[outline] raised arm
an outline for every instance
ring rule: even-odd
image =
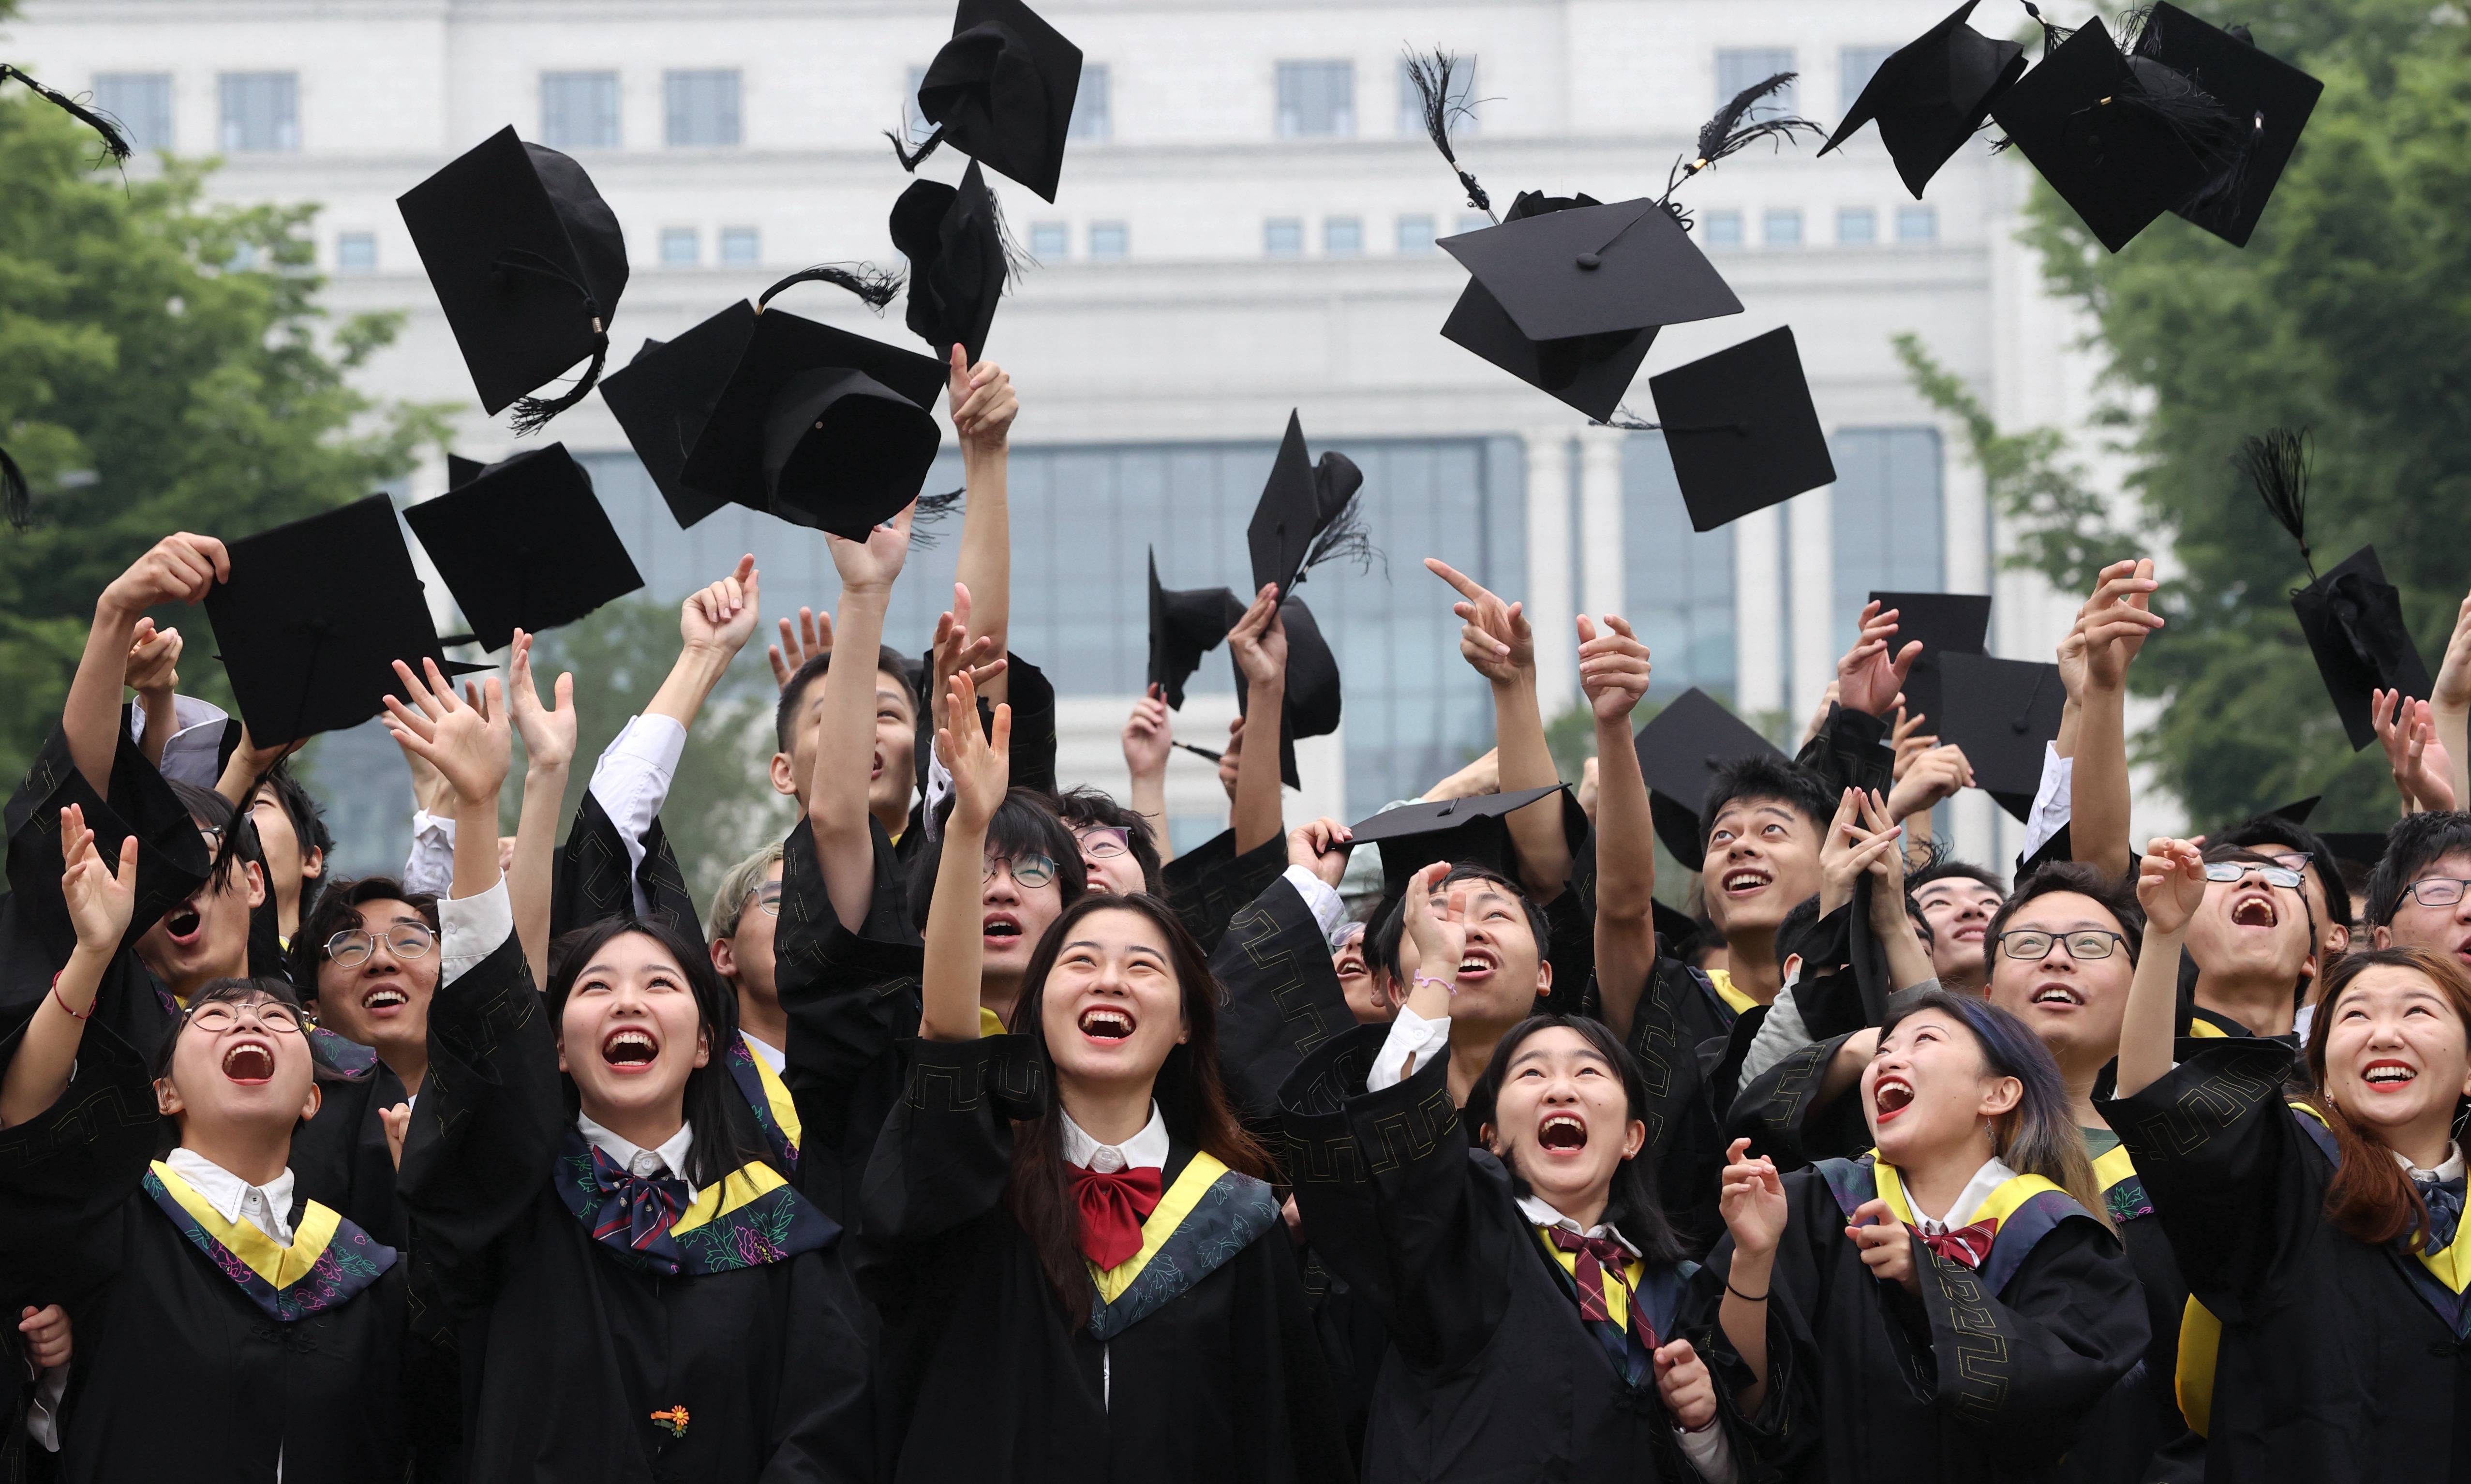
[[[2372,726],[2389,760],[2389,768],[2400,797],[2403,813],[2453,811],[2457,806],[2452,781],[2453,767],[2447,745],[2439,741],[2435,709],[2430,702],[2408,697],[2395,691],[2373,690],[2371,696]]]
[[[526,959],[536,983],[547,983],[554,858],[559,812],[577,742],[577,718],[573,699],[573,675],[561,672],[553,686],[553,708],[541,706],[530,665],[534,636],[519,628],[514,631],[508,679],[512,724],[523,739],[528,764],[508,883],[510,905]]]
[[[116,872],[103,862],[80,807],[62,809],[59,835],[64,863],[61,889],[77,936],[76,947],[27,1024],[0,1080],[0,1129],[28,1122],[51,1107],[68,1086],[87,1019],[91,1017],[100,986],[129,928],[135,898],[138,841],[133,835],[122,841]]]
[[[729,576],[691,594],[681,607],[681,650],[674,665],[645,709],[645,715],[667,717],[689,729],[759,623],[760,577],[753,554],[742,555]]]
[[[1131,713],[1122,731],[1121,745],[1131,781],[1127,806],[1142,818],[1163,866],[1174,859],[1166,814],[1165,772],[1173,742],[1171,717],[1159,686],[1152,685]]]
[[[125,684],[138,695],[143,719],[139,744],[147,761],[160,768],[168,742],[177,729],[176,695],[179,678],[176,667],[183,649],[183,639],[176,627],[157,630],[152,619],[141,619],[136,625],[129,652]]]
[[[2109,875],[2124,876],[2132,866],[2130,839],[2130,791],[2124,718],[2127,671],[2149,633],[2165,622],[2149,609],[2151,595],[2157,589],[2152,558],[2115,563],[2106,569],[2078,623],[2085,638],[2083,691],[2073,771],[2071,837],[2074,859],[2095,864]]]
[[[2433,686],[2430,702],[2436,744],[2444,750],[2448,765],[2444,770],[2454,800],[2471,800],[2471,596],[2466,596],[2458,611],[2457,621]]]
[[[1719,1325],[1749,1378],[1734,1393],[1735,1403],[1744,1417],[1755,1416],[1764,1406],[1769,1391],[1768,1313],[1775,1256],[1790,1213],[1777,1170],[1771,1159],[1749,1156],[1750,1140],[1740,1138],[1730,1143],[1718,1203],[1733,1245],[1725,1279],[1725,1295],[1719,1310]]]
[[[1243,719],[1258,744],[1242,752],[1237,765],[1232,824],[1236,855],[1242,856],[1283,836],[1281,762],[1287,642],[1278,607],[1281,598],[1275,583],[1262,588],[1227,638],[1248,691]]]
[[[1598,766],[1596,908],[1593,929],[1596,971],[1603,1020],[1626,1043],[1638,998],[1655,965],[1658,948],[1654,925],[1655,840],[1649,795],[1633,741],[1631,717],[1650,686],[1651,654],[1623,618],[1607,616],[1602,633],[1586,615],[1575,620],[1580,643],[1579,681],[1594,715]]]
[[[412,702],[387,695],[385,724],[405,752],[424,759],[446,779],[452,793],[458,828],[451,902],[467,901],[486,894],[502,883],[497,844],[499,797],[511,764],[512,728],[501,682],[494,675],[483,684],[477,706],[458,698],[435,661],[424,661],[425,678],[398,660],[393,667]],[[441,949],[441,985],[452,977],[453,954]],[[496,945],[476,945],[483,955]]]
[[[961,345],[951,346],[948,404],[963,454],[966,494],[955,577],[972,592],[974,604],[968,637],[990,639],[989,653],[1000,657],[1008,651],[1010,556],[1008,496],[1008,433],[1020,407],[1008,374],[991,361],[968,366]],[[998,671],[980,692],[991,703],[1007,698],[1009,679]]]
[[[872,906],[875,867],[868,802],[870,769],[859,763],[873,756],[877,655],[881,648],[891,588],[906,558],[914,504],[888,524],[875,528],[862,544],[830,534],[826,538],[842,583],[841,608],[835,626],[837,663],[828,669],[807,797],[821,872],[835,914],[849,930],[858,931]]]
[[[131,644],[146,609],[165,602],[200,602],[216,582],[229,578],[231,565],[224,544],[215,538],[182,532],[164,538],[108,585],[97,601],[94,621],[63,709],[62,723],[74,766],[98,796],[108,797],[112,764],[120,740],[122,694],[129,671]]]
[[[925,936],[921,1033],[928,1040],[964,1042],[979,1038],[980,985],[984,949],[980,930],[985,840],[992,816],[1004,798],[1009,780],[1010,707],[996,706],[992,740],[967,719],[976,716],[977,687],[965,671],[952,677],[948,714],[963,721],[938,729],[935,747],[954,782],[954,803],[946,826]]]
[[[2121,1027],[2114,1097],[2128,1099],[2166,1074],[2174,1064],[2178,968],[2186,925],[2202,904],[2207,886],[2201,851],[2189,841],[2156,837],[2141,860],[2137,883],[2138,898],[2147,914],[2147,925]]]
[[[1452,611],[1462,619],[1461,654],[1491,685],[1495,714],[1498,781],[1501,791],[1514,792],[1562,783],[1546,739],[1537,685],[1534,634],[1519,603],[1508,603],[1447,563],[1427,557],[1424,565],[1462,595]],[[1540,902],[1551,901],[1567,885],[1571,854],[1559,809],[1539,809],[1515,812],[1506,820],[1518,855],[1523,885]]]

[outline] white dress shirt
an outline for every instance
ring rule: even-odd
[[[2071,819],[2073,759],[2059,756],[2055,742],[2046,742],[2043,767],[2028,820],[2028,828],[2019,859],[2029,859],[2043,847]]]
[[[1430,1020],[1401,1006],[1367,1075],[1367,1092],[1379,1092],[1399,1084],[1411,1073],[1410,1060],[1416,1070],[1427,1065],[1434,1055],[1447,1055],[1449,1040],[1450,1018],[1446,1016]]]
[[[647,1179],[667,1177],[683,1180],[693,1142],[692,1120],[683,1121],[678,1131],[657,1147],[647,1149],[628,1141],[592,1119],[588,1115],[577,1113],[576,1125],[588,1143],[604,1153],[634,1176]]]
[[[1345,905],[1339,892],[1324,882],[1307,867],[1290,863],[1282,877],[1295,889],[1313,915],[1324,939],[1336,951],[1336,940],[1340,930],[1348,926],[1345,920]]]
[[[629,883],[634,910],[640,916],[647,916],[651,908],[636,879],[647,854],[643,839],[665,807],[688,736],[687,728],[675,718],[659,715],[634,716],[599,757],[588,789],[615,826],[627,851]]]
[[[1164,1167],[1169,1153],[1170,1139],[1158,1105],[1153,1101],[1151,1115],[1143,1129],[1119,1144],[1101,1144],[1061,1110],[1063,1153],[1068,1164],[1098,1173],[1111,1173],[1128,1169]]]
[[[2459,1142],[2449,1142],[2448,1157],[2433,1170],[2419,1168],[2398,1152],[2389,1151],[2414,1182],[2437,1181],[2441,1182],[2465,1177],[2466,1158]]]
[[[294,1236],[288,1216],[293,1203],[294,1179],[289,1167],[263,1187],[252,1185],[186,1147],[174,1149],[164,1160],[225,1222],[247,1222],[281,1247],[291,1247]]]
[[[777,1048],[746,1031],[741,1030],[740,1034],[750,1050],[770,1068],[777,1076],[786,1070],[786,1052],[784,1048]]]

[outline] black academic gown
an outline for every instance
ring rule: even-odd
[[[2097,1104],[2128,1148],[2194,1296],[2222,1321],[2211,1391],[2205,1478],[2212,1484],[2257,1479],[2461,1481],[2471,1478],[2471,1308],[2411,1254],[2356,1240],[2323,1219],[2324,1193],[2335,1167],[2328,1135],[2285,1098],[2290,1048],[2264,1039],[2224,1039],[2190,1048],[2174,1071],[2134,1096]]]
[[[1028,1039],[1004,1035],[969,1043],[911,1042],[906,1049],[910,1077],[871,1165],[852,1262],[882,1314],[882,1479],[1011,1484],[1337,1480],[1351,1473],[1283,1225],[1259,1185],[1234,1177],[1245,1200],[1200,1204],[1177,1233],[1231,1212],[1250,1214],[1200,1244],[1162,1249],[1140,1281],[1168,1280],[1146,1313],[1101,1340],[1093,1333],[1097,1315],[1066,1315],[1028,1239],[1005,1207],[1015,1119],[1043,1106],[1045,1068]],[[1195,1152],[1179,1139],[1162,1174],[1171,1193]]]
[[[455,1321],[463,1378],[466,1462],[473,1480],[683,1481],[704,1484],[863,1478],[871,1450],[864,1365],[844,1273],[822,1251],[700,1277],[661,1277],[627,1264],[597,1241],[551,1187],[556,1157],[572,1122],[555,1068],[553,1028],[512,935],[483,962],[436,991],[430,1013],[431,1065],[406,1146],[401,1194]],[[675,1431],[654,1417],[683,1407],[688,1421]]]
[[[1256,901],[1283,875],[1288,863],[1284,836],[1280,835],[1247,852],[1237,853],[1231,828],[1168,861],[1161,870],[1163,895],[1206,954],[1215,952],[1237,913]]]
[[[1769,1310],[1770,1416],[1780,1401],[1795,1416],[1782,1426],[1802,1441],[1789,1477],[1838,1484],[1965,1484],[2053,1478],[2088,1418],[2141,1356],[2148,1336],[2133,1270],[2114,1237],[2064,1195],[2039,1197],[2036,1214],[2011,1216],[1979,1272],[1913,1243],[1918,1295],[1873,1277],[1846,1235],[1847,1207],[1870,1197],[1869,1166],[1832,1161],[1784,1176],[1789,1218],[1775,1260]],[[1734,1244],[1729,1235],[1706,1260],[1717,1281],[1730,1279]]]
[[[1686,1334],[1703,1340],[1714,1291],[1696,1292],[1688,1263],[1643,1268],[1637,1295],[1644,1326],[1632,1330],[1636,1383],[1616,1367],[1603,1335],[1581,1321],[1575,1290],[1520,1209],[1513,1178],[1491,1153],[1471,1147],[1447,1087],[1447,1060],[1438,1058],[1394,1088],[1366,1093],[1362,1076],[1387,1027],[1366,1026],[1314,1056],[1290,1085],[1285,1101],[1304,1224],[1336,1270],[1376,1301],[1393,1340],[1377,1380],[1364,1445],[1364,1478],[1373,1481],[1555,1478],[1573,1481],[1694,1480],[1699,1476],[1681,1452],[1643,1351]],[[1747,1479],[1752,1438],[1720,1384],[1720,1410]],[[1334,1107],[1330,1095],[1352,1088]]]
[[[1736,1012],[1723,1001],[1707,975],[1665,952],[1660,939],[1658,956],[1647,973],[1625,1044],[1640,1068],[1649,1101],[1641,1115],[1648,1127],[1648,1147],[1658,1151],[1657,1189],[1668,1221],[1688,1251],[1706,1251],[1725,1230],[1716,1203],[1725,1163],[1720,1089],[1728,1089],[1739,1058],[1731,1044]]]
[[[636,915],[636,891],[641,890],[651,916],[670,924],[691,939],[701,939],[696,909],[662,824],[657,815],[640,842],[645,852],[641,865],[630,868],[629,842],[588,789],[556,860],[552,887],[552,937],[611,918]]]

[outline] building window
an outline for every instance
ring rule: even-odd
[[[661,230],[659,238],[660,262],[664,268],[693,268],[699,264],[699,233],[694,227],[666,227]]]
[[[1799,209],[1769,209],[1762,215],[1763,244],[1770,247],[1799,247],[1802,243],[1802,215]]]
[[[1740,247],[1744,241],[1741,212],[1730,210],[1705,212],[1700,218],[1705,243],[1711,247]]]
[[[1069,227],[1067,224],[1054,222],[1034,223],[1030,229],[1030,248],[1032,255],[1044,260],[1058,260],[1069,256]]]
[[[761,242],[759,229],[753,226],[726,226],[719,233],[719,261],[725,266],[752,266],[761,263]]]
[[[1122,259],[1128,253],[1128,225],[1120,222],[1097,222],[1089,226],[1089,255],[1094,259]]]
[[[1361,219],[1353,217],[1334,217],[1324,220],[1324,253],[1332,256],[1352,256],[1360,254],[1363,247]]]
[[[1447,115],[1452,135],[1474,133],[1477,129],[1477,99],[1475,93],[1475,60],[1472,55],[1457,58],[1452,68],[1448,98],[1451,107]],[[1404,137],[1422,137],[1426,133],[1422,95],[1412,78],[1408,61],[1401,59],[1398,71],[1398,132]]]
[[[221,112],[220,148],[226,153],[286,153],[300,150],[296,74],[287,73],[225,73],[219,78]]]
[[[1831,495],[1831,537],[1834,591],[1831,607],[1840,648],[1850,648],[1859,612],[1871,590],[1935,592],[1944,589],[1942,462],[1939,432],[1926,426],[1839,430],[1831,439],[1831,456],[1839,474]]]
[[[1435,221],[1430,215],[1404,215],[1396,220],[1396,250],[1402,256],[1425,255],[1434,251],[1435,236]]]
[[[377,267],[377,245],[375,235],[369,232],[344,232],[338,235],[336,246],[336,268],[339,272],[351,273],[374,272]]]
[[[1788,48],[1720,49],[1716,55],[1717,103],[1719,106],[1775,74],[1795,71],[1794,52]],[[1766,120],[1793,112],[1795,84],[1789,83],[1754,106],[1745,117],[1750,120]]]
[[[170,151],[174,146],[171,75],[156,73],[97,74],[92,84],[97,109],[118,120],[135,151]]]
[[[1897,48],[1891,46],[1847,46],[1840,50],[1840,115],[1848,112],[1878,69]]]
[[[674,70],[665,73],[666,143],[671,147],[737,146],[741,141],[740,74],[736,69]]]
[[[1730,697],[1736,680],[1732,527],[1695,532],[1660,432],[1629,436],[1622,444],[1622,540],[1629,618],[1658,659],[1650,695],[1660,702],[1695,686]]]
[[[1081,73],[1068,130],[1069,138],[1104,141],[1112,136],[1109,67],[1085,65]]]
[[[1263,249],[1267,256],[1285,257],[1300,255],[1303,247],[1303,232],[1301,220],[1292,218],[1268,219],[1264,224]]]
[[[540,142],[558,150],[613,149],[621,145],[619,78],[615,72],[542,72]]]
[[[1836,241],[1842,245],[1871,245],[1877,240],[1876,213],[1869,206],[1854,207],[1839,207],[1836,217]]]
[[[1277,64],[1277,132],[1281,137],[1347,136],[1354,133],[1353,92],[1353,70],[1352,61],[1283,61]]]
[[[1936,240],[1936,209],[1929,205],[1906,205],[1899,207],[1897,214],[1897,241],[1904,244],[1929,244]]]

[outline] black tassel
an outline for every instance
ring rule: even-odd
[[[1609,427],[1627,431],[1660,431],[1663,426],[1659,423],[1641,420],[1623,404],[1617,404],[1614,413],[1611,418],[1601,421],[1589,418],[1589,426]]]
[[[2278,428],[2246,438],[2232,462],[2247,479],[2271,515],[2288,530],[2297,544],[2313,583],[2317,577],[2305,526],[2310,456],[2310,436],[2307,429]]]
[[[1327,562],[1337,560],[1353,560],[1359,572],[1368,571],[1375,559],[1383,555],[1370,541],[1369,530],[1364,522],[1360,497],[1352,493],[1316,537],[1308,549],[1297,580],[1301,585],[1305,575]]]
[[[759,310],[766,306],[773,297],[791,286],[810,281],[830,283],[845,289],[880,314],[900,293],[905,279],[901,273],[888,273],[866,262],[854,265],[818,265],[793,273],[773,284],[758,297]]]
[[[2038,7],[2030,0],[2022,0],[2023,9],[2044,33],[2044,59],[2075,35],[2077,28],[2060,27],[2045,18]]]
[[[921,162],[935,152],[945,138],[945,129],[940,124],[913,152],[906,148],[903,134],[892,130],[884,130],[884,135],[891,144],[905,172],[913,174]]]
[[[1171,745],[1192,754],[1214,765],[1223,761],[1224,754],[1190,743],[1180,741],[1171,741]]]
[[[954,512],[963,509],[965,490],[957,488],[941,494],[923,494],[916,500],[912,520],[910,545],[913,550],[932,549],[938,543],[938,533],[929,528]]]
[[[518,399],[512,406],[511,429],[520,437],[537,433],[558,414],[582,401],[594,388],[604,365],[608,344],[605,333],[595,336],[595,348],[588,367],[574,387],[556,398],[545,399],[530,395]]]
[[[4,448],[0,448],[0,513],[13,529],[24,530],[31,525],[32,498],[30,485],[21,468]]]
[[[1466,101],[1452,97],[1451,85],[1457,59],[1448,53],[1437,51],[1429,56],[1407,55],[1407,74],[1420,95],[1425,130],[1441,154],[1451,167],[1466,193],[1469,206],[1483,211],[1498,224],[1488,196],[1472,175],[1459,164],[1449,135],[1450,125],[1459,118],[1471,116],[1472,110]]]
[[[70,97],[38,82],[19,68],[0,62],[0,82],[12,78],[100,134],[108,153],[116,162],[125,162],[132,153],[132,147],[116,121],[100,112],[82,106]]]
[[[984,192],[1004,266],[1003,287],[1007,290],[1015,290],[1027,270],[1041,265],[1011,234],[995,189],[989,185]]]
[[[1674,190],[1699,173],[1756,142],[1767,140],[1778,148],[1798,131],[1807,131],[1815,138],[1825,138],[1825,131],[1813,122],[1790,114],[1744,122],[1757,104],[1791,84],[1799,74],[1784,71],[1740,91],[1702,127],[1698,134],[1696,158],[1677,162],[1669,175],[1665,200]]]

